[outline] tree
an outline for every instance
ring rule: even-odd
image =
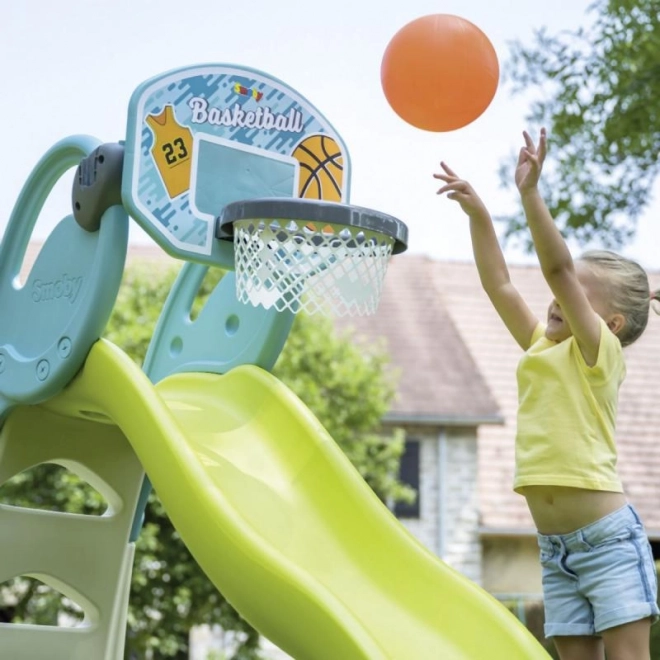
[[[629,241],[634,234],[637,221],[650,199],[652,188],[660,167],[660,8],[657,0],[595,0],[588,13],[595,18],[589,27],[550,36],[544,28],[536,32],[532,47],[514,41],[510,60],[505,70],[513,94],[529,94],[532,99],[528,120],[533,125],[549,128],[549,150],[542,183],[549,208],[563,234],[584,244],[597,239],[606,247],[618,247]],[[505,237],[519,237],[526,226],[520,215],[507,218]],[[501,167],[504,186],[511,186],[510,164]]]
[[[388,359],[383,347],[358,345],[350,334],[337,334],[328,319],[298,316],[274,373],[305,401],[379,496],[389,500],[411,499],[411,491],[397,480],[399,458],[403,449],[402,433],[386,438],[376,432],[394,392],[394,385],[387,373]],[[192,625],[218,624],[237,633],[238,645],[233,657],[237,660],[257,659],[259,636],[253,628],[239,616],[210,582],[192,558],[168,518],[156,493],[152,491],[137,545],[131,592],[126,658],[188,658],[188,631]],[[175,275],[175,271],[137,265],[127,269],[114,312],[106,332],[106,337],[123,348],[138,364],[142,363],[157,319]],[[14,479],[0,491],[0,498],[19,504],[39,500],[48,508],[78,512],[98,512],[103,503],[91,489],[83,489],[76,476],[56,466],[44,465]],[[8,585],[17,597],[11,616],[17,621],[51,623],[68,603],[46,596],[47,607],[35,613],[32,598],[23,583]],[[212,269],[205,281],[193,311],[199,309],[222,274]]]

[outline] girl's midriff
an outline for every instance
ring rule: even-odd
[[[530,511],[538,531],[544,535],[566,534],[577,530],[602,518],[626,505],[627,499],[623,493],[591,490],[559,486],[527,486],[519,491],[526,499]]]

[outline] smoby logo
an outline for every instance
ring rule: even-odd
[[[77,298],[83,282],[83,276],[70,276],[65,273],[60,278],[49,281],[37,279],[32,283],[32,288],[31,295],[33,302],[37,303],[55,300],[66,300],[73,304]]]

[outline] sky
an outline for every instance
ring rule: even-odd
[[[5,89],[0,96],[3,154],[0,163],[0,233],[3,233],[22,184],[42,155],[57,141],[72,134],[90,134],[107,143],[125,139],[128,99],[143,81],[178,67],[206,63],[236,64],[260,70],[290,85],[323,113],[348,146],[352,170],[350,202],[393,215],[408,224],[410,252],[439,259],[472,260],[467,220],[456,204],[437,194],[438,182],[431,178],[442,158],[474,185],[494,216],[516,209],[515,192],[502,189],[497,171],[503,159],[518,152],[523,128],[538,134],[539,127],[526,125],[527,101],[513,97],[502,83],[489,107],[475,122],[453,132],[433,133],[418,129],[401,120],[388,105],[381,87],[380,69],[383,53],[394,34],[412,20],[428,14],[455,14],[476,24],[489,37],[503,67],[514,39],[530,45],[534,30],[545,27],[552,33],[588,24],[590,0],[556,0],[551,4],[524,0],[335,0],[325,3],[318,0],[191,0],[187,3],[170,0],[27,0],[4,3],[0,26],[0,59]],[[654,221],[660,206],[654,202],[640,221],[635,242],[621,250],[650,269],[659,269],[660,222]],[[71,170],[54,188],[36,225],[33,238],[43,239],[59,219],[70,213]],[[505,252],[511,263],[535,261],[512,245]],[[151,240],[133,223],[131,240],[142,244]]]

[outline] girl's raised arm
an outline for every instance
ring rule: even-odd
[[[447,193],[448,198],[458,202],[470,220],[470,230],[474,255],[482,286],[510,333],[523,350],[527,350],[538,321],[510,280],[509,272],[489,213],[482,201],[467,181],[463,180],[448,166],[442,161],[443,172],[434,174],[435,178],[442,180],[446,184],[438,190],[438,194]]]
[[[529,134],[524,132],[525,147],[521,148],[515,177],[528,225],[543,274],[588,365],[593,365],[597,361],[601,327],[599,318],[592,306],[583,285],[578,278],[575,265],[567,246],[539,192],[538,183],[546,153],[546,131],[542,129],[538,146],[535,146]]]

